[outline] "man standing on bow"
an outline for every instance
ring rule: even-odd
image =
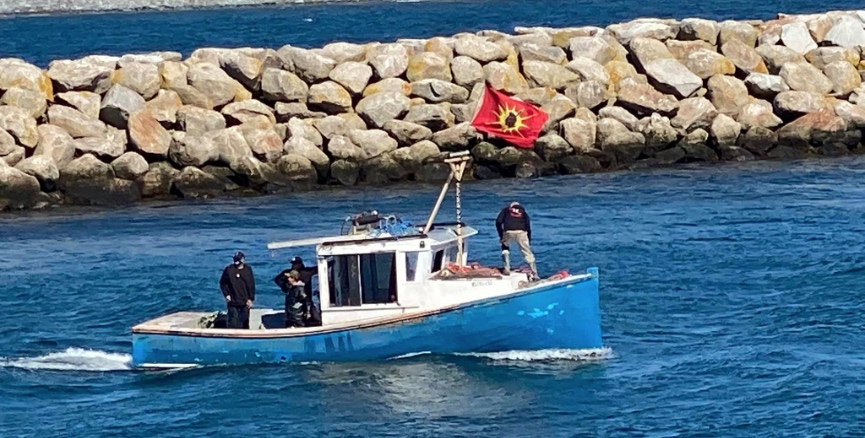
[[[504,275],[510,275],[510,254],[509,250],[511,242],[517,244],[525,260],[529,265],[532,271],[532,279],[539,279],[534,256],[531,249],[531,227],[529,215],[524,208],[517,202],[511,202],[508,207],[501,210],[496,220],[496,227],[500,239],[504,264]]]
[[[252,268],[245,264],[245,255],[241,252],[237,252],[233,257],[233,263],[224,268],[220,281],[220,288],[227,304],[228,316],[227,327],[249,329],[249,312],[255,300],[255,283]]]

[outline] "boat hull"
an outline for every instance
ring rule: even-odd
[[[519,291],[509,295],[383,322],[368,322],[338,329],[279,335],[255,334],[250,331],[248,335],[220,334],[220,330],[211,330],[207,333],[173,333],[133,332],[133,365],[140,367],[177,367],[200,365],[297,362],[365,361],[386,359],[414,353],[427,352],[437,354],[498,352],[502,351],[552,349],[589,349],[602,347],[597,268],[590,268],[587,276],[562,280]]]

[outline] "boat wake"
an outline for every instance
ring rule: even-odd
[[[50,353],[42,356],[10,359],[0,357],[0,367],[7,368],[16,368],[30,370],[79,371],[100,372],[132,370],[131,355],[71,347],[61,352]]]
[[[483,358],[495,361],[504,362],[557,362],[561,361],[576,362],[591,362],[607,360],[616,357],[610,347],[603,347],[596,349],[555,349],[533,350],[516,350],[499,352],[483,353],[453,353],[452,356]],[[390,358],[389,360],[394,360],[405,359],[419,356],[430,355],[430,352],[415,352]]]

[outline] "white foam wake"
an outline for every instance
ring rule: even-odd
[[[81,371],[101,372],[131,370],[131,355],[78,348],[71,347],[62,352],[57,352],[35,357],[25,357],[12,359],[0,358],[0,367],[5,367],[35,370]]]
[[[496,361],[542,362],[563,361],[585,362],[590,361],[600,361],[609,359],[614,357],[612,349],[608,347],[604,347],[596,349],[554,349],[532,350],[516,350],[499,352],[481,353],[457,353],[456,356],[466,356],[490,359]]]

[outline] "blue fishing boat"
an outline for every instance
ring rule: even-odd
[[[347,221],[348,229],[334,236],[267,244],[270,250],[315,245],[321,326],[286,329],[283,309],[253,309],[250,313],[250,329],[219,328],[217,312],[176,312],[133,326],[132,364],[139,368],[178,368],[222,364],[380,360],[414,354],[490,353],[520,350],[567,349],[601,349],[598,268],[590,268],[579,274],[561,273],[539,280],[524,272],[484,268],[468,262],[468,242],[478,231],[461,221],[460,185],[469,157],[459,152],[444,159],[452,170],[425,225],[413,226],[394,216],[381,217],[376,212],[354,216]],[[452,181],[456,183],[457,219],[454,223],[435,223],[435,218]]]

